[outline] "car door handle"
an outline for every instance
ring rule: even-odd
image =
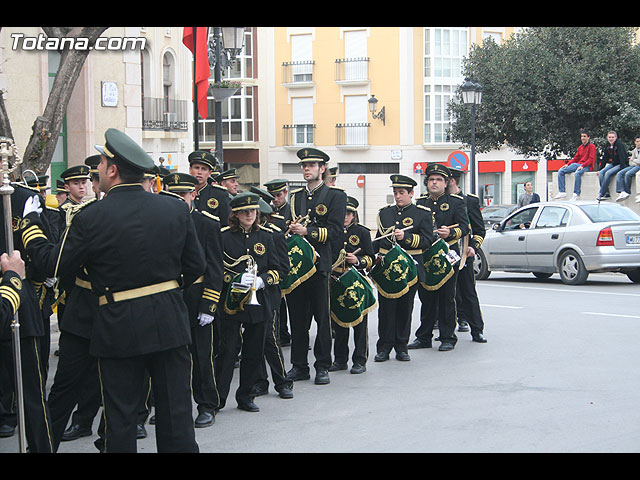
[[[518,236],[518,241],[524,241],[525,239],[525,237],[524,236],[520,236],[519,238]]]
[[[551,239],[558,239],[559,237],[559,235],[557,234],[552,234],[551,237]]]

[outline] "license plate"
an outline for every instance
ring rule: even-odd
[[[626,238],[626,244],[629,245],[640,245],[640,234],[628,235],[627,233]]]

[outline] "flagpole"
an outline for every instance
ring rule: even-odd
[[[199,136],[198,113],[198,96],[197,92],[196,71],[196,49],[197,43],[196,39],[197,35],[197,27],[192,27],[193,31],[193,89],[194,131],[194,150],[199,150]]]

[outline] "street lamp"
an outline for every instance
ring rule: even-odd
[[[462,94],[463,103],[470,108],[471,112],[471,163],[470,167],[471,185],[470,193],[476,194],[476,172],[475,149],[475,128],[476,106],[481,104],[482,92],[482,86],[478,83],[468,79],[460,87]]]
[[[381,119],[383,123],[384,126],[385,124],[385,107],[383,106],[379,113],[375,114],[378,101],[378,99],[376,99],[374,95],[371,95],[371,97],[368,101],[369,107],[370,112],[372,113],[372,117],[375,119]]]
[[[213,34],[210,38],[208,44],[209,64],[214,76],[214,81],[217,85],[221,80],[222,74],[222,70],[232,66],[236,58],[240,53],[244,46],[244,27],[213,27]],[[222,110],[221,101],[215,99],[214,106],[215,130],[216,140],[215,155],[224,170],[222,131]]]

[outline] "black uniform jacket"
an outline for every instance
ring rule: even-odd
[[[138,183],[115,185],[101,201],[85,202],[74,211],[70,226],[58,244],[52,244],[39,231],[41,217],[34,213],[26,216],[30,223],[22,225],[22,235],[27,251],[36,264],[43,265],[49,277],[61,275],[76,275],[82,265],[86,268],[93,292],[99,296],[99,315],[93,326],[90,349],[91,354],[98,357],[129,357],[171,349],[190,343],[189,321],[180,286],[190,286],[205,270],[205,260],[187,204],[171,198],[147,192]]]
[[[288,253],[288,244],[284,234],[284,232],[280,226],[265,220],[262,224],[263,227],[269,229],[272,233],[277,257],[278,267],[281,280],[289,274],[290,268],[290,261]],[[279,308],[281,299],[281,290],[280,283],[276,282],[270,290],[271,299],[270,304],[274,310]]]
[[[245,304],[243,310],[229,312],[223,309],[223,319],[232,319],[245,323],[258,323],[269,320],[274,310],[279,307],[280,297],[277,285],[288,273],[288,264],[285,270],[281,251],[282,245],[276,247],[273,230],[261,225],[245,233],[241,227],[232,230],[230,226],[222,228],[223,254],[225,271],[222,298],[224,300],[235,276],[246,271],[247,265],[246,255],[251,255],[258,266],[258,276],[263,280],[265,287],[257,291],[257,298],[260,306],[251,306]]]
[[[434,229],[444,226],[450,227],[456,225],[450,229],[450,236],[444,239],[448,243],[449,247],[459,253],[458,240],[462,238],[469,233],[469,221],[466,207],[464,199],[456,194],[443,193],[434,201],[428,193],[418,198],[417,205],[421,205],[430,209],[433,215]]]
[[[4,293],[3,298],[17,300],[8,289],[12,287],[17,291],[19,290],[18,315],[21,337],[36,336],[42,336],[45,332],[42,314],[40,310],[39,298],[34,284],[40,286],[46,278],[45,272],[30,260],[22,241],[20,230],[25,201],[30,197],[37,196],[44,211],[45,207],[44,199],[32,189],[20,183],[11,183],[15,190],[11,195],[11,204],[13,236],[13,249],[19,251],[26,265],[26,279],[21,279],[15,274],[7,276],[15,279],[9,284],[3,281],[7,288],[0,287],[0,293]],[[0,230],[0,254],[7,252],[7,245],[5,233],[5,227],[4,210],[0,210],[0,220],[3,226]],[[11,338],[11,330],[5,327],[11,323],[13,316],[13,312],[10,319],[2,318],[3,327],[0,331],[0,339],[7,340]],[[43,236],[51,237],[50,225],[45,217],[42,221]],[[9,324],[4,324],[7,319]]]
[[[198,191],[194,203],[195,208],[201,212],[206,212],[217,217],[223,227],[227,225],[230,212],[229,199],[229,195],[227,189],[219,184],[208,183],[203,188]]]
[[[206,261],[206,269],[203,276],[197,279],[195,283],[185,289],[184,296],[189,312],[191,327],[198,326],[197,314],[202,313],[214,316],[219,303],[223,280],[223,265],[221,225],[217,218],[206,212],[200,212],[192,208],[191,213],[199,242],[203,250]]]
[[[316,264],[317,272],[330,272],[334,260],[337,256],[338,252],[334,246],[332,250],[332,243],[341,238],[346,210],[346,194],[341,189],[330,187],[322,183],[311,192],[308,192],[306,188],[297,189],[291,192],[290,201],[291,205],[290,220],[294,221],[299,216],[309,216],[306,239],[315,249],[319,257]]]
[[[369,228],[355,221],[344,228],[341,236],[342,246],[346,253],[352,253],[357,251],[356,256],[358,260],[358,264],[350,264],[346,262],[340,263],[332,270],[338,274],[345,272],[348,268],[352,266],[360,270],[370,269],[372,267],[375,254],[370,232]]]
[[[473,194],[464,194],[462,191],[457,194],[464,199],[470,224],[471,232],[470,230],[471,238],[468,244],[476,251],[479,249],[484,240],[486,233],[486,229],[482,215],[480,205],[480,201],[478,196]]]
[[[418,281],[425,281],[426,277],[422,256],[424,250],[428,249],[436,239],[434,231],[432,212],[426,207],[412,203],[403,207],[398,207],[395,203],[379,209],[377,222],[378,226],[376,238],[392,233],[396,229],[400,230],[409,227],[413,228],[404,231],[404,238],[397,243],[417,262]],[[374,242],[374,252],[382,255],[387,253],[393,246],[392,236]]]

